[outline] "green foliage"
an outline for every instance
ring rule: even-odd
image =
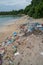
[[[21,14],[19,15],[24,14],[25,14],[35,18],[43,18],[43,0],[32,0],[30,5],[28,5],[23,11],[23,9],[16,11],[12,10],[14,11],[4,12],[0,12],[0,15],[16,15]]]
[[[43,16],[43,2],[40,1],[38,5],[35,6],[35,12],[33,16],[33,17],[38,18],[42,18]]]
[[[24,14],[24,10],[22,9],[17,11],[12,10],[14,11],[2,12],[0,12],[0,15],[13,15]]]
[[[24,11],[25,14],[27,14],[30,9],[31,5],[30,5],[26,7]]]
[[[17,15],[18,12],[13,10],[14,11],[4,12],[0,12],[0,15]]]
[[[39,4],[40,1],[41,3],[41,0],[32,0],[31,5],[35,6]]]
[[[34,9],[35,11],[34,5],[33,8],[32,6],[27,14],[32,17],[33,13],[34,15]]]
[[[43,16],[43,2],[40,2],[35,8],[35,13],[33,15],[34,18],[42,18]]]
[[[24,10],[22,9],[20,10],[18,10],[18,14],[24,14]]]
[[[32,17],[37,18],[42,18],[43,16],[43,0],[32,0],[31,4],[25,8],[25,10],[26,14],[27,14]],[[30,6],[31,6],[31,7],[30,8]]]

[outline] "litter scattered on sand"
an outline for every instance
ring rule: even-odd
[[[34,57],[34,53],[39,52],[34,50],[35,50],[37,50],[37,48],[36,47],[39,47],[37,46],[35,47],[35,50],[32,49],[34,48],[35,45],[35,39],[36,39],[36,44],[37,44],[37,40],[38,38],[36,39],[35,34],[39,35],[39,33],[43,34],[43,24],[39,24],[39,23],[27,23],[27,24],[20,25],[20,28],[19,29],[20,29],[20,32],[18,33],[18,32],[13,32],[13,34],[11,36],[9,36],[1,43],[1,45],[0,45],[0,54],[2,54],[3,55],[3,61],[5,61],[5,58],[8,61],[8,63],[10,63],[12,65],[15,63],[11,61],[15,61],[15,56],[19,56],[21,54],[21,56],[26,56],[27,55],[28,56],[28,53],[30,56],[32,53]],[[43,55],[43,52],[41,52],[40,54]],[[39,41],[38,41],[38,44],[39,44]],[[23,55],[23,53],[26,53]],[[4,63],[4,65],[6,64],[3,62]],[[31,53],[29,54],[29,52]],[[30,40],[30,39],[32,39]],[[29,51],[28,50],[29,49]],[[32,51],[34,51],[32,52]],[[19,52],[21,52],[19,53]],[[33,52],[35,52],[33,53]],[[32,36],[31,36],[32,35]],[[33,43],[34,43],[34,44]],[[25,50],[25,51],[24,50]],[[26,51],[27,50],[27,51]],[[26,58],[25,59],[26,59]],[[8,60],[9,60],[9,61]],[[8,64],[7,65],[8,65]],[[28,64],[27,64],[28,65]]]
[[[21,53],[17,52],[13,55],[17,56],[20,55],[20,54]]]
[[[39,53],[42,55],[43,55],[43,52]]]

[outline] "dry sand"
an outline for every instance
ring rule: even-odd
[[[8,53],[8,56],[10,54],[12,59],[13,57],[12,55],[14,54],[10,51],[13,49],[11,49],[13,45],[16,45],[18,48],[17,49],[20,54],[20,55],[14,57],[14,60],[13,59],[14,65],[43,65],[43,55],[39,54],[42,52],[43,52],[43,41],[42,43],[43,39],[43,34],[38,36],[39,35],[36,35],[32,34],[32,35],[25,37],[21,38],[20,41],[21,44],[20,45],[16,43],[18,42],[16,40],[12,45],[8,46],[7,51],[9,48],[10,53]],[[10,25],[7,26],[1,29],[0,30],[1,30],[0,35],[0,42],[2,42],[6,36],[7,36],[11,35],[14,31],[19,32],[20,30],[19,29],[19,25],[20,25],[27,22],[33,23],[36,22],[43,23],[43,19],[34,19],[27,16],[23,16],[23,17],[16,21],[14,24]],[[7,60],[6,59],[3,65],[9,65]],[[6,51],[6,53],[7,53],[7,52]]]

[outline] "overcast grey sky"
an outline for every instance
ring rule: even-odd
[[[25,7],[31,3],[31,0],[0,0],[0,11],[4,11],[8,10],[6,11],[11,10],[16,10],[25,8]]]

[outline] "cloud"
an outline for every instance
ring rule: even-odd
[[[0,0],[0,4],[7,5],[13,5],[22,4],[26,4],[30,3],[30,0],[29,1],[29,2],[26,0]]]
[[[23,9],[28,5],[30,4],[31,0],[0,0],[0,11],[6,10],[4,11],[9,10],[14,10]]]

